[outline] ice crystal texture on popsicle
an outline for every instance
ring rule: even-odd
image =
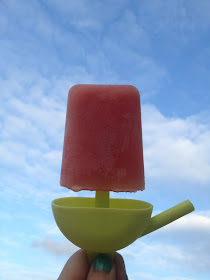
[[[69,90],[67,109],[64,141],[60,185],[76,191],[84,190],[127,192],[133,192],[144,189],[144,170],[140,103],[140,96],[138,91],[135,87],[128,85],[75,85]]]

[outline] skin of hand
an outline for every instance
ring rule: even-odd
[[[112,261],[108,256],[104,254],[100,254],[95,258],[91,264],[88,263],[87,255],[85,250],[80,249],[75,253],[71,256],[65,265],[58,279],[59,280],[128,280],[125,267],[124,260],[120,254],[115,252],[114,256]]]

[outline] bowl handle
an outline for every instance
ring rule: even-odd
[[[148,226],[146,229],[140,237],[141,237],[162,227],[174,221],[191,212],[194,211],[194,207],[192,203],[188,200],[186,200],[179,204],[151,218]]]

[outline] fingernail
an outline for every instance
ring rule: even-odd
[[[128,277],[126,273],[126,277],[125,280],[128,280]]]
[[[108,256],[105,254],[99,254],[94,261],[94,270],[97,271],[102,271],[109,272],[111,270],[112,266],[112,261],[109,256]]]

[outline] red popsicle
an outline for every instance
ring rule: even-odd
[[[61,173],[60,185],[76,191],[85,190],[127,192],[133,192],[144,189],[144,170],[140,103],[140,96],[138,91],[135,87],[128,85],[75,85],[69,90],[67,109]]]

